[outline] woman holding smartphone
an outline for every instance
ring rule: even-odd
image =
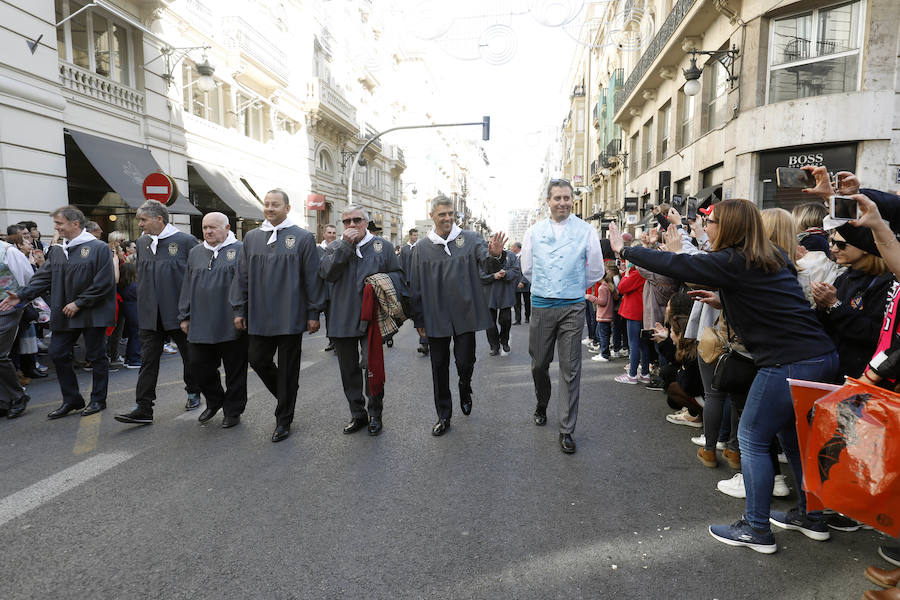
[[[780,438],[797,482],[802,482],[802,467],[794,421],[793,403],[787,378],[830,382],[838,366],[838,356],[833,344],[807,302],[798,282],[795,269],[789,258],[767,238],[757,206],[745,199],[727,199],[715,205],[714,215],[707,220],[707,230],[712,246],[710,253],[690,255],[625,247],[614,223],[609,227],[610,245],[622,258],[659,273],[719,289],[719,295],[702,289],[690,293],[694,298],[713,305],[720,304],[731,327],[743,341],[759,369],[748,394],[738,433],[746,495],[746,513],[732,525],[710,525],[710,535],[726,544],[747,547],[762,553],[773,553],[778,549],[770,529],[770,522],[787,529],[794,529],[815,540],[827,540],[830,534],[820,515],[806,514],[806,496],[800,489],[798,507],[788,512],[769,512],[775,474],[768,454],[770,445],[776,435]]]

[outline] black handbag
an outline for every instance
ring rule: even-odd
[[[753,359],[742,354],[732,349],[728,349],[718,358],[715,365],[711,387],[716,391],[728,393],[746,393],[752,384],[758,370]],[[726,320],[726,329],[729,342],[731,341],[731,332]]]

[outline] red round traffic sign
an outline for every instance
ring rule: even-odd
[[[171,177],[164,173],[159,172],[149,174],[144,180],[142,186],[142,191],[145,198],[149,200],[156,200],[168,206],[174,202],[178,194],[177,184]]]

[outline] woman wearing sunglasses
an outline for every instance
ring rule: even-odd
[[[769,456],[770,444],[777,434],[789,459],[796,481],[802,481],[802,467],[794,421],[793,403],[787,378],[830,382],[838,366],[837,351],[803,295],[792,261],[766,237],[759,209],[745,199],[726,199],[716,205],[712,216],[707,219],[707,230],[712,246],[710,253],[689,255],[624,246],[620,234],[613,223],[609,229],[611,247],[623,258],[655,272],[717,289],[719,293],[701,290],[690,293],[698,300],[712,304],[721,304],[730,325],[746,346],[759,369],[748,394],[738,433],[746,495],[746,513],[732,525],[713,525],[708,529],[714,538],[729,545],[745,546],[762,553],[773,553],[778,549],[770,529],[770,521],[784,528],[797,530],[816,540],[829,539],[828,529],[820,515],[807,515],[805,494],[798,490],[799,506],[789,512],[769,511],[775,476]]]

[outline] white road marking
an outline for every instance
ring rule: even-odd
[[[0,526],[36,508],[58,496],[98,476],[133,457],[135,453],[123,451],[117,451],[97,455],[80,462],[0,500]]]

